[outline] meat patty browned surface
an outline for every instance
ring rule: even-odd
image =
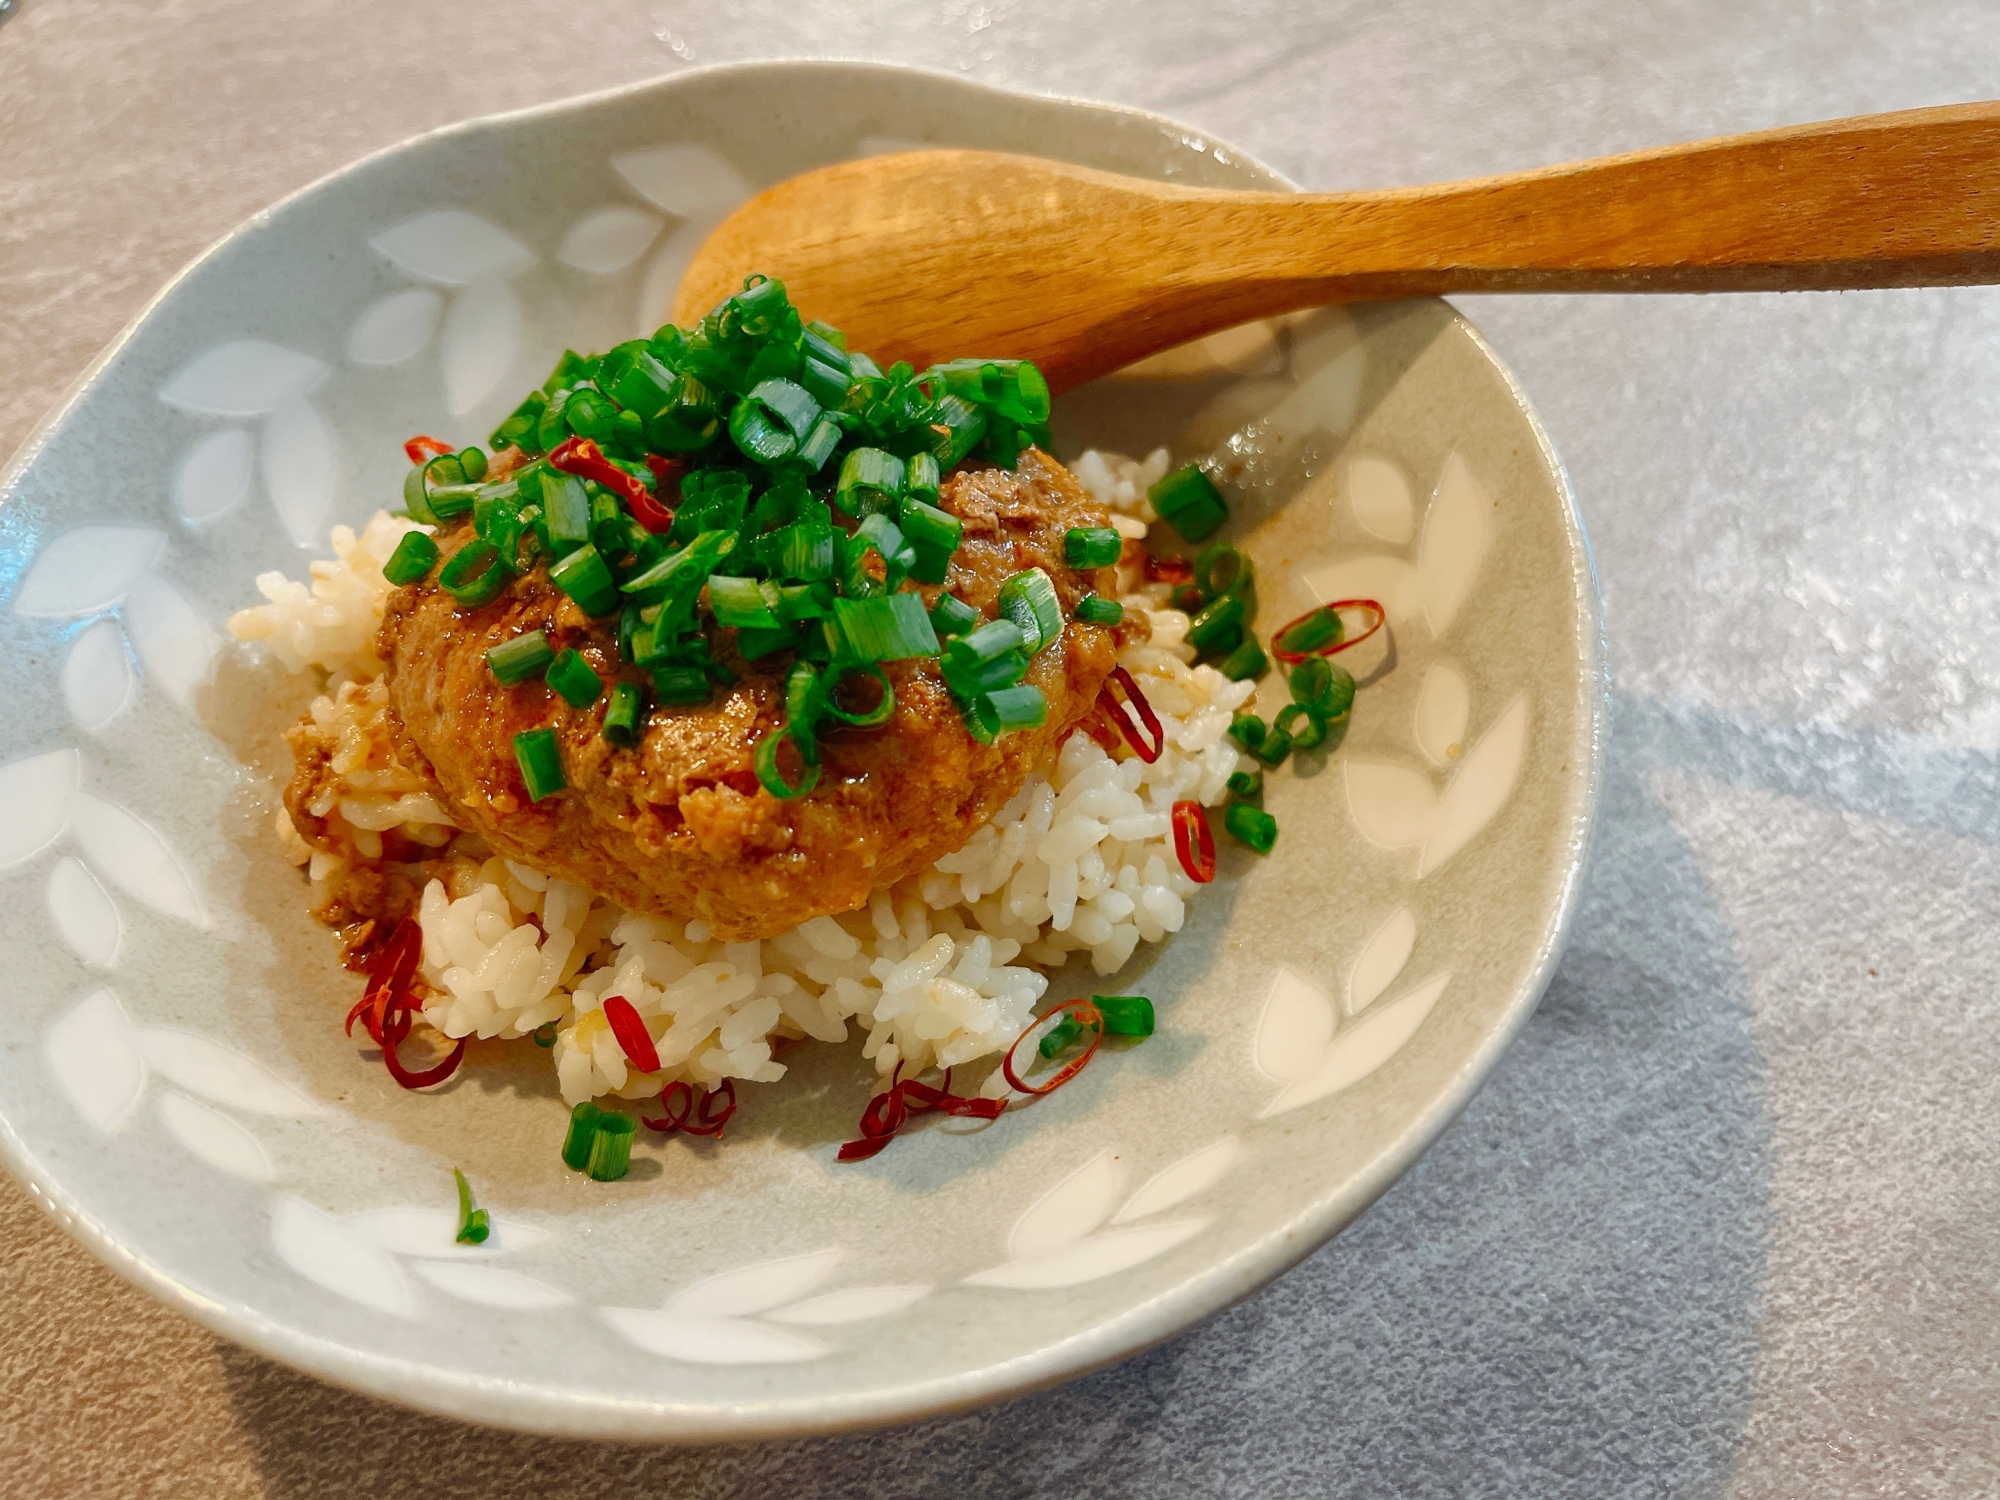
[[[1059,639],[1036,655],[1027,677],[1048,699],[1047,724],[981,745],[969,735],[933,661],[887,663],[897,702],[890,722],[874,730],[839,729],[822,737],[822,775],[813,792],[782,802],[760,787],[752,766],[756,744],[783,720],[783,680],[790,654],[747,664],[733,654],[733,633],[711,623],[714,650],[740,677],[700,706],[654,708],[636,747],[615,749],[599,733],[612,681],[642,676],[618,658],[614,622],[589,620],[536,568],[490,605],[466,612],[430,578],[392,595],[379,636],[391,707],[411,765],[427,768],[453,817],[505,855],[588,887],[630,908],[700,920],[727,941],[771,936],[815,916],[858,909],[874,893],[951,852],[1005,804],[1090,710],[1119,650],[1118,630],[1070,621]],[[965,533],[944,587],[993,618],[1000,584],[1021,569],[1040,565],[1053,578],[1067,617],[1086,591],[1115,592],[1113,570],[1080,574],[1064,562],[1065,530],[1109,525],[1108,514],[1054,458],[1029,448],[1011,473],[993,467],[952,473],[941,488],[940,505],[962,519]],[[540,627],[556,650],[575,646],[608,686],[597,705],[576,710],[537,680],[510,687],[497,683],[484,660],[487,648]],[[513,755],[514,735],[545,724],[556,729],[571,790],[532,804]],[[471,537],[464,526],[439,540],[448,554]],[[928,607],[941,589],[922,589]]]

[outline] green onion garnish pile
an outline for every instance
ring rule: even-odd
[[[413,438],[405,499],[408,516],[430,525],[469,516],[474,536],[445,562],[437,581],[466,610],[481,608],[537,564],[587,616],[615,621],[620,659],[644,676],[614,683],[601,731],[614,747],[635,745],[651,707],[702,703],[735,677],[710,651],[709,622],[735,629],[737,652],[750,662],[788,653],[787,722],[757,749],[756,774],[775,797],[801,796],[817,782],[821,727],[887,722],[895,699],[881,662],[936,657],[970,732],[982,742],[1045,722],[1047,704],[1022,676],[1065,624],[1052,579],[1033,568],[1007,581],[997,623],[947,593],[928,611],[906,584],[944,584],[962,522],[937,504],[942,475],[970,456],[1011,468],[1028,444],[1048,445],[1049,388],[1031,362],[961,359],[919,372],[900,362],[885,372],[825,323],[803,321],[778,281],[757,275],[692,329],[669,326],[588,359],[571,352],[490,436],[492,450],[517,449],[527,461],[492,479],[487,452]],[[510,685],[538,676],[574,707],[593,706],[608,686],[574,651],[555,654],[538,632],[497,645],[488,655],[497,680]],[[565,787],[558,747],[529,730],[515,748],[535,800]],[[1115,563],[1121,546],[1115,530],[1075,528],[1065,536],[1065,560],[1081,571]],[[411,534],[384,570],[397,585],[428,577],[440,557],[435,542]],[[1090,624],[1116,624],[1120,607],[1093,594],[1080,614]]]

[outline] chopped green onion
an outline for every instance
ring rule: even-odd
[[[1032,655],[1054,643],[1063,630],[1063,615],[1053,581],[1041,568],[1031,568],[1007,578],[1000,588],[997,602],[1002,613],[1020,627],[1023,637],[1023,649]]]
[[[651,353],[643,349],[635,352],[606,393],[621,407],[638,413],[642,418],[652,419],[676,399],[677,381],[674,373]]]
[[[902,532],[913,542],[942,549],[947,554],[959,548],[963,533],[963,524],[960,518],[921,500],[905,495],[899,517]]]
[[[832,455],[844,434],[842,428],[832,417],[822,415],[801,443],[796,458],[810,473],[817,474]]]
[[[721,426],[721,416],[715,399],[705,385],[691,374],[683,374],[672,386],[671,400],[648,418],[645,433],[646,443],[657,452],[675,454],[695,452],[708,446],[718,434]]]
[[[1036,1047],[1043,1059],[1053,1059],[1072,1044],[1084,1029],[1075,1016],[1066,1014],[1060,1022],[1043,1036]]]
[[[559,744],[554,729],[545,727],[516,733],[513,741],[516,758],[532,802],[537,802],[566,789],[568,784],[563,769]]]
[[[770,731],[758,745],[753,761],[755,772],[761,784],[775,799],[788,800],[809,793],[817,783],[821,771],[815,753],[809,755],[807,747],[809,741],[795,738],[785,727]],[[778,765],[778,754],[785,743],[793,743],[804,767],[797,783],[787,781]]]
[[[601,730],[604,739],[615,747],[629,748],[637,744],[641,735],[641,721],[644,713],[643,692],[636,683],[622,682],[614,687]]]
[[[1251,753],[1268,768],[1274,768],[1283,762],[1293,748],[1292,738],[1274,723]]]
[[[879,512],[895,513],[905,482],[905,467],[897,456],[875,448],[859,447],[850,451],[844,458],[836,491],[836,502],[847,515],[860,517]]]
[[[1008,732],[1039,727],[1046,723],[1047,705],[1041,689],[1030,683],[992,690],[976,701],[974,709],[982,728],[995,737]]]
[[[824,617],[831,610],[830,593],[823,599],[820,590],[809,584],[785,584],[777,587],[778,599],[772,612],[781,623],[797,623]]]
[[[776,464],[792,456],[800,445],[780,417],[761,403],[746,396],[737,403],[730,418],[729,432],[737,447],[747,456],[766,465]]]
[[[619,606],[619,591],[608,566],[594,545],[585,544],[549,566],[549,578],[588,616],[601,617],[615,613]]]
[[[876,727],[888,722],[894,712],[896,700],[893,688],[881,666],[873,661],[841,664],[832,669],[822,701],[826,713],[841,722],[856,727]],[[840,702],[840,688],[852,677],[857,675],[870,677],[879,684],[879,697],[872,707],[857,713],[848,711]]]
[[[1329,607],[1322,607],[1291,624],[1273,643],[1280,652],[1302,655],[1318,652],[1323,647],[1337,643],[1343,638],[1344,625],[1338,612]]]
[[[938,637],[945,638],[963,634],[977,626],[983,617],[979,610],[950,593],[941,593],[930,613],[930,619]]]
[[[1269,658],[1254,637],[1246,635],[1239,645],[1223,660],[1219,669],[1225,677],[1235,681],[1241,681],[1259,678],[1269,670]]]
[[[849,377],[844,369],[824,362],[815,356],[815,352],[808,352],[802,366],[800,381],[809,395],[823,407],[837,407],[844,401],[849,385]]]
[[[594,704],[602,692],[603,681],[575,648],[568,648],[555,657],[548,667],[545,677],[546,683],[573,707],[584,708]]]
[[[1093,591],[1083,596],[1076,608],[1075,617],[1079,622],[1105,626],[1116,626],[1122,622],[1125,610],[1119,601],[1107,598]]]
[[[662,559],[620,586],[625,594],[647,605],[671,600],[677,603],[690,601],[712,573],[715,565],[736,546],[737,533],[727,530],[707,530],[696,535],[686,546]]]
[[[986,432],[987,420],[982,412],[956,395],[947,393],[939,402],[933,416],[932,427],[937,430],[931,452],[941,469],[950,469],[964,459],[980,441]]]
[[[882,558],[886,566],[893,566],[903,550],[905,543],[901,530],[886,512],[876,512],[865,517],[853,535],[854,541],[873,548]]]
[[[383,568],[385,579],[393,585],[404,586],[427,576],[438,561],[440,551],[435,541],[423,531],[410,531],[403,536]]]
[[[462,1171],[454,1165],[453,1171],[457,1192],[459,1214],[455,1243],[480,1244],[487,1240],[491,1231],[488,1211],[474,1207],[469,1183]]]
[[[494,678],[505,685],[516,685],[544,670],[555,657],[543,631],[538,629],[517,636],[488,650],[485,654]]]
[[[1261,797],[1263,789],[1262,773],[1253,771],[1237,771],[1229,777],[1226,784],[1228,792],[1234,796],[1248,800],[1253,800]]]
[[[1007,654],[1025,651],[1026,641],[1020,626],[1008,618],[988,622],[969,632],[953,639],[948,649],[949,659],[967,665],[980,665],[991,662]]]
[[[1020,682],[1029,665],[1028,658],[1016,648],[986,662],[956,657],[948,651],[940,668],[949,689],[962,700],[962,707],[974,704],[987,692],[1014,686]]]
[[[1228,520],[1227,504],[1213,483],[1197,464],[1190,464],[1168,474],[1149,488],[1148,496],[1158,514],[1189,542],[1199,542],[1208,538]]]
[[[636,1131],[636,1122],[631,1116],[615,1111],[601,1111],[597,1119],[586,1169],[587,1175],[593,1180],[607,1182],[622,1179],[628,1171],[630,1154]]]
[[[586,1100],[573,1107],[561,1154],[565,1164],[575,1170],[584,1170],[589,1163],[593,1142],[604,1111],[592,1101]]]
[[[707,673],[700,667],[680,665],[668,665],[655,668],[652,674],[655,698],[661,705],[684,706],[708,702],[711,689]]]
[[[1254,753],[1267,736],[1267,727],[1262,719],[1250,711],[1242,711],[1234,716],[1227,732],[1243,750]]]
[[[1326,739],[1329,721],[1314,708],[1295,703],[1283,707],[1274,718],[1274,732],[1286,736],[1294,749],[1303,751],[1317,747]],[[1296,727],[1303,718],[1307,727],[1302,733]]]
[[[906,461],[904,492],[907,496],[935,505],[941,482],[940,470],[937,458],[929,452],[919,452]]]
[[[591,541],[591,512],[590,499],[582,480],[573,474],[552,472],[543,476],[541,482],[541,506],[551,550],[560,558]]]
[[[474,540],[461,547],[445,564],[439,576],[439,583],[463,608],[478,608],[493,601],[506,587],[511,575],[497,548],[485,540]]]
[[[1194,583],[1207,598],[1217,598],[1230,593],[1243,593],[1252,581],[1252,569],[1247,557],[1228,541],[1214,541],[1199,552],[1194,563]]]
[[[1318,656],[1309,656],[1292,670],[1289,686],[1295,702],[1312,709],[1322,718],[1331,721],[1351,712],[1355,698],[1356,684],[1351,673],[1343,667]]]
[[[1114,528],[1070,528],[1064,533],[1065,560],[1074,571],[1092,570],[1116,564],[1122,552],[1123,539]]]
[[[761,381],[749,391],[746,399],[762,404],[778,417],[796,440],[803,442],[819,420],[822,406],[802,387],[789,379],[772,378]]]
[[[1269,814],[1245,803],[1235,803],[1226,808],[1223,819],[1225,830],[1259,855],[1267,855],[1273,847],[1278,831],[1276,820]]]
[[[739,629],[773,630],[778,622],[758,581],[754,579],[715,574],[710,576],[707,584],[711,611],[719,624]]]
[[[1233,650],[1243,637],[1242,626],[1246,608],[1243,596],[1230,594],[1215,599],[1206,605],[1192,618],[1186,638],[1189,643],[1202,650]]]
[[[1148,1036],[1154,1033],[1156,1024],[1154,1007],[1149,998],[1141,996],[1111,996],[1097,995],[1092,997],[1092,1002],[1103,1016],[1103,1027],[1106,1033],[1115,1035]]]
[[[910,591],[862,599],[839,598],[834,601],[834,617],[850,657],[857,661],[885,661],[938,656],[940,648],[937,636],[924,610],[921,597]]]
[[[560,1024],[555,1021],[550,1021],[535,1029],[531,1034],[533,1041],[538,1048],[548,1049],[553,1047],[557,1039]]]
[[[746,661],[755,661],[781,650],[796,648],[799,643],[797,635],[791,630],[783,628],[745,628],[738,631],[736,646],[738,654]]]
[[[913,541],[908,548],[902,561],[907,576],[916,582],[928,584],[941,584],[948,581],[953,551]]]

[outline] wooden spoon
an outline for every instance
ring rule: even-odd
[[[928,151],[856,160],[807,173],[764,191],[722,223],[694,257],[675,302],[675,320],[689,325],[758,271],[781,278],[804,313],[844,329],[853,347],[918,366],[967,355],[1032,358],[1059,391],[1205,334],[1269,315],[1335,302],[1476,292],[1720,292],[1947,285],[2000,281],[2000,102],[1854,118],[1724,138],[1487,179],[1389,191],[1314,195],[1210,190],[1129,178],[1041,159],[967,150]]]

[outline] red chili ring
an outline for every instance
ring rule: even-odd
[[[733,1079],[724,1077],[714,1089],[704,1091],[693,1112],[694,1116],[684,1127],[688,1134],[706,1136],[720,1136],[725,1125],[739,1107]],[[728,1101],[719,1114],[711,1115],[710,1110],[711,1101],[722,1098],[726,1093]]]
[[[397,1051],[412,1029],[412,1011],[406,993],[399,991],[392,998],[383,1018],[383,1058],[388,1071],[403,1088],[413,1091],[443,1082],[457,1070],[464,1056],[468,1039],[460,1038],[445,1059],[430,1069],[411,1071],[403,1066]]]
[[[1200,803],[1192,800],[1181,800],[1172,805],[1172,821],[1176,853],[1186,873],[1196,883],[1208,883],[1214,879],[1216,864],[1215,842],[1207,815]]]
[[[1039,1096],[1051,1093],[1075,1076],[1094,1056],[1104,1034],[1102,1014],[1090,1000],[1074,999],[1063,1003],[1042,1016],[1018,1037],[1003,1056],[1002,1070],[1008,1084],[1018,1092]],[[1014,1069],[1014,1056],[1023,1042],[1032,1038],[1039,1042],[1037,1032],[1041,1023],[1066,1013],[1071,1011],[1081,1024],[1092,1028],[1092,1039],[1083,1053],[1057,1071],[1042,1085],[1032,1085],[1022,1080]]]
[[[665,1133],[671,1133],[684,1127],[688,1122],[689,1113],[695,1103],[691,1086],[684,1080],[677,1079],[670,1083],[660,1096],[665,1112],[664,1117],[656,1120],[639,1115],[641,1122],[650,1128]],[[677,1115],[672,1100],[676,1089],[682,1094],[683,1100]]]
[[[1157,557],[1148,552],[1144,565],[1145,576],[1150,581],[1180,584],[1191,582],[1194,576],[1194,568],[1191,559]]]
[[[671,526],[674,514],[663,506],[638,478],[611,463],[594,441],[572,436],[551,449],[546,459],[554,469],[594,481],[623,498],[640,524],[652,533],[664,532]]]
[[[1380,630],[1386,621],[1386,612],[1380,603],[1371,599],[1347,599],[1316,607],[1281,628],[1272,636],[1272,655],[1279,661],[1288,665],[1296,665],[1312,655],[1330,656],[1362,643]],[[1375,622],[1360,635],[1349,638],[1345,637],[1315,651],[1295,652],[1281,649],[1278,643],[1292,629],[1324,610],[1337,612],[1344,608],[1359,608],[1371,610],[1375,615]]]
[[[422,464],[433,458],[455,453],[456,449],[439,439],[428,435],[418,435],[406,441],[402,448],[412,465]]]
[[[1139,717],[1152,739],[1150,747],[1145,743],[1125,707],[1113,696],[1108,683],[1100,689],[1096,705],[1114,721],[1126,741],[1141,760],[1149,764],[1157,761],[1164,748],[1164,731],[1156,714],[1128,670],[1121,666],[1113,669],[1111,676],[1124,690],[1128,704],[1137,709]]]
[[[621,995],[612,995],[602,1002],[603,1012],[615,1037],[628,1060],[641,1072],[652,1073],[660,1071],[661,1064],[655,1045],[643,1021],[630,1001]]]
[[[382,1016],[389,994],[406,989],[414,975],[422,952],[422,928],[413,920],[406,917],[400,920],[369,970],[369,984],[362,999],[348,1014],[344,1030],[351,1037],[353,1021],[361,1017],[371,1038],[380,1046],[382,1039]]]

